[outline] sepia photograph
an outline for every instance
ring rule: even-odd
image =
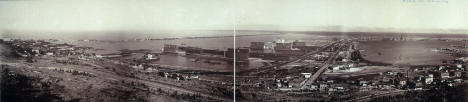
[[[468,1],[458,0],[276,0],[0,0],[0,102],[279,102],[468,102],[468,19]]]

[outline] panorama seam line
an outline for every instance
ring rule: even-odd
[[[234,42],[233,47],[234,52],[233,56],[234,54],[233,62],[234,60],[233,65],[233,101],[235,102],[236,100],[236,81],[235,83],[236,79],[236,28],[237,24],[236,23],[236,0],[233,0],[233,36],[234,34],[233,39]]]

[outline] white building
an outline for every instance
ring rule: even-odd
[[[431,84],[433,82],[433,78],[431,77],[429,77],[425,79],[425,83],[427,84]]]
[[[54,54],[52,52],[48,52],[44,55],[51,56]]]
[[[304,75],[305,78],[310,78],[311,74],[312,73],[302,73],[300,74]]]

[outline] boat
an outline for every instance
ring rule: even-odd
[[[18,51],[15,51],[15,55],[16,54],[22,57],[28,57],[28,55],[26,54],[24,54]]]

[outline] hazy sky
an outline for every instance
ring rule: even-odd
[[[447,0],[413,0],[417,2],[405,2],[405,0],[237,0],[238,22],[239,25],[251,25],[249,26],[265,29],[270,29],[271,26],[276,29],[306,29],[311,26],[314,27],[326,26],[333,27],[339,26],[344,28],[349,27],[389,28],[420,29],[468,29],[468,0],[452,0],[445,2]],[[270,27],[264,27],[265,25],[270,25]]]
[[[232,29],[235,20],[238,29],[267,30],[295,30],[352,29],[356,28],[403,29],[468,29],[468,0],[234,0],[117,0],[4,0],[0,0],[0,29],[5,30],[11,29],[16,30],[177,30],[194,29],[211,30],[215,29],[226,30]]]
[[[191,29],[213,29],[232,28],[234,19],[232,1],[228,0],[18,0],[0,0],[0,17],[1,21],[0,26],[3,29],[11,29],[54,30],[156,30],[160,29],[164,30]]]

